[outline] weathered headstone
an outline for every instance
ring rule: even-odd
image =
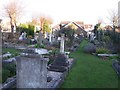
[[[46,60],[43,58],[38,54],[26,54],[22,55],[20,57],[16,57],[17,61],[17,88],[46,88],[47,86],[47,60]]]
[[[40,30],[38,37],[38,44],[41,45],[42,45],[43,37],[43,35],[41,31]]]
[[[94,33],[91,33],[90,36],[90,42],[94,40]]]
[[[58,72],[63,72],[68,70],[68,64],[69,64],[65,55],[63,54],[58,54],[52,64],[49,65],[48,70]]]
[[[64,53],[64,34],[62,34],[60,44],[60,53]]]

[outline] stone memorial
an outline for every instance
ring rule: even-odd
[[[49,43],[52,44],[52,34],[50,32],[49,37]]]
[[[60,48],[60,53],[64,53],[64,35],[63,33],[61,37]]]
[[[60,46],[60,52],[56,57],[52,64],[49,65],[48,70],[53,71],[59,72],[63,72],[68,70],[68,68],[69,62],[68,64],[67,58],[64,52],[64,35],[62,35],[60,41],[61,39]]]
[[[16,57],[17,63],[17,73],[16,71],[17,75],[16,75],[17,77],[17,88],[46,88],[47,86],[47,60],[46,60],[39,55],[40,54],[30,53],[25,53],[20,56]]]
[[[42,31],[40,31],[38,37],[38,39],[37,40],[39,45],[42,45],[43,43],[42,44],[43,40],[43,36]]]
[[[90,36],[90,42],[94,41],[94,33],[91,33]]]
[[[69,64],[65,55],[63,54],[58,54],[56,58],[55,59],[52,64],[49,65],[48,70],[58,72],[63,72],[68,70],[68,66]]]

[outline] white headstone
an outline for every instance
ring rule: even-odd
[[[52,40],[52,34],[50,32],[49,37],[49,41],[51,44]]]
[[[64,35],[63,33],[61,37],[60,48],[60,53],[64,53]]]
[[[22,33],[19,38],[19,40],[23,40],[24,34],[25,33]]]

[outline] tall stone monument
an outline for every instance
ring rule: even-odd
[[[64,33],[63,35],[62,33],[61,37],[60,41],[61,39],[60,44],[60,53],[63,54],[64,54]]]
[[[52,33],[50,33],[49,36],[49,42],[51,45],[52,41]]]
[[[42,45],[43,38],[43,34],[41,30],[38,35],[38,44],[41,45]]]
[[[16,57],[17,61],[17,88],[47,88],[47,60],[46,60],[43,58],[38,54],[25,54],[23,55],[19,56],[21,57]]]

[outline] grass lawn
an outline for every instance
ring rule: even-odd
[[[2,48],[2,53],[5,54],[5,53],[10,52],[12,54],[19,54],[20,52],[21,51],[16,49],[10,48]]]
[[[112,65],[112,60],[103,60],[97,57],[98,56],[92,56],[94,55],[87,54],[82,51],[85,44],[86,46],[87,42],[87,41],[84,40],[80,45],[79,49],[75,52],[71,53],[71,57],[75,58],[76,60],[76,62],[66,78],[64,82],[61,87],[62,88],[118,88],[118,77],[115,71],[113,70]]]

